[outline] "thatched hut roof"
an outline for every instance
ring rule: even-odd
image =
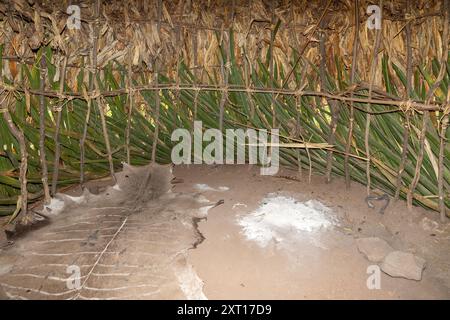
[[[98,23],[100,33],[99,37],[97,63],[100,69],[113,59],[124,64],[131,60],[134,66],[152,72],[156,58],[161,71],[173,72],[180,56],[186,64],[192,68],[211,70],[219,68],[220,64],[216,55],[220,40],[232,27],[237,62],[242,64],[245,60],[255,62],[257,57],[264,57],[268,54],[272,32],[279,20],[280,25],[273,43],[274,59],[285,66],[291,64],[292,51],[299,50],[307,41],[311,42],[302,55],[316,64],[319,58],[317,33],[312,33],[317,26],[325,7],[328,8],[320,27],[327,35],[326,47],[329,69],[334,70],[334,57],[341,57],[347,66],[351,65],[354,28],[354,6],[352,0],[330,1],[267,1],[257,0],[235,1],[224,0],[220,1],[196,0],[162,1],[158,12],[158,1],[112,1],[101,7],[99,17],[95,17],[93,11],[95,1],[54,1],[9,0],[0,2],[1,32],[0,41],[6,43],[5,56],[10,57],[10,63],[4,66],[13,77],[17,75],[17,64],[22,60],[33,59],[33,51],[45,44],[49,44],[60,54],[69,56],[68,66],[80,66],[82,57],[90,54],[93,24]],[[383,7],[383,35],[380,50],[388,53],[391,60],[401,66],[405,65],[405,38],[403,30],[407,23],[411,23],[412,31],[413,63],[426,61],[431,57],[439,56],[442,49],[442,21],[439,1],[412,1],[411,15],[405,14],[406,0],[400,1],[385,1]],[[371,58],[374,32],[365,27],[368,16],[366,9],[373,1],[362,0],[359,6],[359,35],[361,50],[358,68],[362,74],[368,74]],[[81,30],[70,30],[65,26],[68,18],[67,6],[76,4],[81,8]],[[375,84],[381,85],[381,73],[377,72]]]

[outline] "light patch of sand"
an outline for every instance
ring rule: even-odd
[[[265,247],[273,240],[277,243],[285,241],[288,238],[292,240],[305,233],[310,233],[327,229],[338,223],[332,214],[332,210],[327,207],[317,200],[309,200],[305,202],[301,202],[291,197],[269,194],[262,202],[259,208],[247,215],[239,217],[237,222],[242,228],[244,234],[247,239],[258,243],[261,247]]]
[[[175,268],[175,273],[178,280],[179,285],[187,300],[207,300],[207,298],[203,292],[203,287],[204,283],[198,276],[192,265],[185,263],[183,265]]]
[[[195,188],[200,191],[210,191],[219,192],[228,191],[229,189],[229,188],[225,186],[221,186],[217,188],[210,187],[209,185],[205,184],[195,184]]]
[[[63,200],[56,198],[52,198],[50,204],[44,207],[43,213],[49,215],[57,215],[64,209],[65,203]]]

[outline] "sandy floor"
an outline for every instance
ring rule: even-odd
[[[324,184],[324,177],[313,177],[311,183],[276,177],[260,177],[258,168],[245,166],[192,167],[177,167],[174,172],[176,176],[184,179],[184,184],[176,184],[175,191],[189,192],[196,183],[205,184],[213,188],[228,187],[229,191],[205,191],[206,197],[213,201],[224,199],[224,204],[209,211],[208,220],[199,223],[199,229],[205,239],[195,250],[191,250],[188,259],[204,283],[204,294],[211,299],[387,299],[450,298],[450,242],[448,226],[440,226],[443,233],[425,231],[420,223],[424,217],[436,218],[436,214],[416,207],[411,213],[404,206],[404,202],[391,203],[383,216],[365,204],[365,187],[353,183],[350,191],[346,190],[342,179],[337,178],[330,184]],[[339,225],[328,231],[309,233],[286,244],[275,243],[263,248],[256,243],[246,239],[237,220],[255,210],[266,195],[273,192],[283,195],[289,195],[301,201],[317,199],[330,208],[339,221]],[[372,264],[358,250],[355,243],[355,237],[375,236],[385,239],[396,249],[412,252],[427,259],[427,265],[421,281],[394,278],[382,273],[380,290],[368,290],[366,283],[368,276],[367,267]],[[280,175],[296,177],[297,173],[287,170]]]
[[[8,247],[0,250],[0,284],[5,292],[0,291],[0,297],[46,299],[88,298],[149,299],[374,299],[450,299],[450,225],[435,224],[432,229],[423,224],[437,219],[436,213],[417,208],[409,212],[402,201],[390,204],[383,215],[368,207],[365,201],[365,187],[354,183],[348,191],[341,178],[335,178],[331,184],[325,184],[323,177],[313,175],[311,183],[298,177],[296,171],[283,170],[278,177],[260,176],[257,166],[178,166],[172,171],[177,180],[170,193],[156,197],[145,196],[138,207],[133,199],[144,175],[141,171],[135,171],[133,181],[129,183],[130,172],[120,175],[127,181],[120,190],[110,187],[111,181],[90,182],[89,189],[100,196],[90,195],[83,205],[73,205],[52,220],[50,224],[24,235]],[[260,208],[269,195],[302,203],[312,199],[328,208],[325,217],[334,223],[313,231],[279,230],[275,238],[264,245],[248,238],[239,222]],[[373,236],[385,239],[394,249],[410,252],[426,259],[427,264],[421,281],[393,278],[381,272],[381,288],[372,290],[367,287],[367,268],[375,263],[369,262],[358,250],[354,239]],[[66,267],[75,263],[81,264],[83,288],[75,290],[66,288]],[[162,186],[157,180],[150,183],[150,190],[158,190]],[[82,194],[75,188],[66,193],[76,196]],[[204,210],[220,200],[223,204]],[[207,219],[197,220],[207,214]]]

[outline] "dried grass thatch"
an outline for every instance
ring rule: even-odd
[[[217,34],[223,38],[231,27],[234,32],[234,49],[237,65],[243,65],[247,61],[253,62],[259,59],[263,61],[270,54],[271,36],[274,25],[279,19],[280,25],[273,43],[273,53],[274,63],[287,67],[291,64],[292,55],[307,42],[311,43],[303,52],[304,57],[316,64],[320,58],[316,25],[328,1],[260,1],[256,0],[238,1],[183,1],[163,1],[159,10],[157,1],[113,1],[103,6],[97,19],[93,14],[93,1],[78,1],[81,11],[82,27],[80,31],[66,28],[68,1],[38,1],[17,0],[1,2],[0,12],[3,16],[1,41],[6,44],[3,56],[11,61],[5,67],[6,76],[18,77],[18,67],[22,59],[32,62],[35,58],[34,51],[43,45],[50,45],[55,52],[53,64],[58,65],[63,56],[68,56],[69,79],[74,79],[78,71],[69,67],[82,67],[82,56],[88,57],[91,52],[93,24],[98,21],[99,35],[97,61],[98,68],[103,68],[113,60],[125,65],[131,60],[134,66],[144,71],[154,71],[155,61],[159,66],[159,70],[173,76],[180,58],[190,68],[204,69],[209,74],[221,67],[217,54],[220,44]],[[406,62],[405,26],[409,23],[411,28],[414,65],[430,62],[432,58],[441,55],[443,40],[440,1],[424,1],[413,1],[410,15],[405,13],[406,1],[389,1],[383,5],[383,28],[381,53],[387,53],[392,62],[404,69]],[[320,29],[327,33],[326,53],[329,70],[333,75],[336,71],[334,57],[341,57],[347,67],[352,65],[352,54],[354,31],[354,1],[329,1],[328,12]],[[360,50],[357,68],[362,75],[369,75],[374,33],[364,26],[367,18],[366,9],[372,1],[359,1],[360,26],[359,31]],[[377,69],[374,85],[382,86],[382,73]]]

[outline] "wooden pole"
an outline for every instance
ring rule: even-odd
[[[62,104],[56,111],[56,120],[54,138],[55,150],[53,171],[51,192],[53,196],[56,194],[58,181],[59,172],[60,150],[61,148],[59,140],[60,129],[62,114]],[[63,64],[60,73],[60,86],[59,91],[63,93],[65,81],[66,68],[68,59],[66,55],[63,60]]]
[[[397,176],[396,185],[396,191],[394,197],[395,200],[398,200],[402,184],[402,177],[406,164],[408,152],[409,139],[410,131],[410,123],[411,111],[407,110],[405,113],[404,128],[403,135],[402,152],[401,159]],[[412,80],[412,57],[411,34],[411,22],[408,22],[406,26],[406,33],[407,65],[407,73],[406,96],[407,100],[411,98]],[[407,0],[407,15],[411,15],[411,0]]]
[[[151,159],[152,163],[156,163],[156,154],[159,136],[159,128],[160,106],[160,89],[155,92],[155,114],[154,121],[155,119],[154,139],[152,147]],[[162,3],[162,0],[158,0],[157,16],[158,20],[157,25],[157,31],[160,35],[161,27]],[[159,66],[157,61],[158,57],[155,57],[154,67],[155,69],[155,73],[154,82],[156,86],[158,86],[159,80]]]
[[[366,190],[368,195],[370,194],[371,186],[371,172],[370,168],[371,164],[371,159],[369,139],[370,135],[371,115],[371,103],[369,103],[367,108],[369,113],[366,114],[365,141],[365,148],[367,161],[366,164],[366,170],[367,186]],[[373,86],[375,79],[376,68],[378,60],[378,51],[382,34],[381,33],[381,29],[376,29],[376,38],[374,44],[372,60],[370,74],[370,80],[368,96],[370,100],[372,96]],[[381,10],[380,18],[382,21],[383,0],[380,0],[379,6]]]
[[[125,137],[126,135],[126,148],[127,162],[130,166],[131,162],[130,139],[131,130],[132,114],[134,106],[133,95],[132,73],[132,54],[131,45],[130,48],[129,52],[128,73],[128,87],[129,91],[128,102],[127,123]]]
[[[222,95],[219,107],[219,122],[218,126],[220,131],[222,132],[223,130],[224,115],[225,105],[227,101],[228,97],[228,91],[226,90],[222,92]],[[221,60],[221,75],[223,86],[226,88],[228,85],[228,74],[229,70],[228,70],[227,66],[230,62],[231,61],[224,62],[224,58],[222,55]],[[222,40],[221,47],[223,47],[224,48],[226,57],[228,57],[228,51],[230,50],[229,45],[229,41],[226,40],[226,32],[222,30],[222,37],[221,35]]]
[[[19,142],[21,159],[20,167],[19,180],[21,190],[20,203],[17,205],[20,205],[20,212],[17,221],[25,225],[32,222],[32,218],[28,215],[28,198],[27,179],[28,161],[27,142],[24,134],[22,130],[16,126],[11,116],[8,108],[9,102],[9,100],[6,107],[0,110],[7,125],[9,129],[12,134],[17,140]]]
[[[428,92],[426,98],[426,102],[430,103],[434,96],[435,91],[440,85],[445,75],[447,69],[448,47],[448,41],[445,40],[449,38],[449,19],[448,0],[443,0],[442,5],[442,10],[444,13],[444,27],[442,35],[443,42],[442,55],[440,61],[440,69],[436,80]],[[410,210],[412,207],[413,195],[419,181],[420,180],[421,170],[424,155],[427,126],[430,116],[428,112],[424,112],[423,115],[422,128],[419,139],[419,147],[420,147],[415,169],[415,174],[407,194],[407,205]],[[439,194],[439,201],[443,196],[442,187]],[[442,141],[443,137],[441,136],[440,148],[442,146]],[[440,153],[445,151],[440,149]],[[443,173],[444,172],[438,173],[438,175]],[[444,213],[444,219],[445,217],[445,211]],[[442,212],[441,217],[442,219]]]
[[[46,112],[45,97],[40,95],[39,104],[39,149],[41,169],[41,177],[44,193],[44,204],[50,204],[51,200],[50,192],[48,182],[48,170],[46,158],[45,143],[45,122]],[[44,48],[41,49],[40,66],[40,90],[45,92],[45,85],[47,69],[47,66]]]
[[[444,169],[445,153],[447,142],[446,136],[449,125],[450,103],[450,85],[449,83],[447,93],[447,102],[446,100],[447,109],[443,113],[441,120],[440,145],[438,165],[438,179],[439,199],[440,219],[442,223],[446,222],[447,218],[445,201],[444,178]],[[444,28],[443,37],[447,36],[447,38],[442,39],[448,39],[448,32],[450,15],[450,0],[444,0],[445,19],[444,20],[445,25]],[[448,48],[448,43],[447,45],[443,44],[443,53],[441,64],[441,68],[443,63],[445,63],[444,56],[447,52]]]
[[[352,142],[353,138],[354,118],[354,110],[353,101],[350,101],[350,106],[349,127],[348,134],[345,151],[344,162],[345,180],[347,189],[350,188],[351,178],[351,174],[349,164],[349,155]],[[354,85],[357,69],[358,54],[359,40],[359,0],[355,0],[354,11],[354,15],[355,27],[353,47],[352,63],[350,81],[350,85]],[[353,98],[353,90],[350,97]]]
[[[326,60],[326,49],[325,45],[326,39],[325,29],[326,25],[325,20],[321,20],[320,25],[321,29],[319,33],[320,40],[319,41],[319,47],[321,59],[320,62],[320,84],[322,93],[327,91],[327,80],[326,71],[327,67]],[[339,115],[339,106],[336,100],[328,99],[327,98],[327,102],[330,109],[331,115],[331,119],[329,127],[329,132],[327,140],[327,144],[333,145],[335,142],[335,132],[336,132]],[[327,183],[331,182],[331,178],[333,162],[333,151],[329,150],[327,151],[326,170],[326,181]],[[327,13],[325,10],[324,17],[326,17]]]
[[[97,61],[98,39],[98,21],[100,9],[100,0],[96,0],[94,7],[94,13],[95,19],[93,27],[92,47],[91,56],[91,74],[89,80],[89,92],[91,93],[94,87],[94,80],[97,75]],[[85,143],[87,136],[87,132],[89,124],[92,105],[92,100],[90,96],[87,99],[87,109],[83,132],[82,137],[80,140],[80,183],[82,188],[84,187],[85,177],[84,171],[85,155]]]

